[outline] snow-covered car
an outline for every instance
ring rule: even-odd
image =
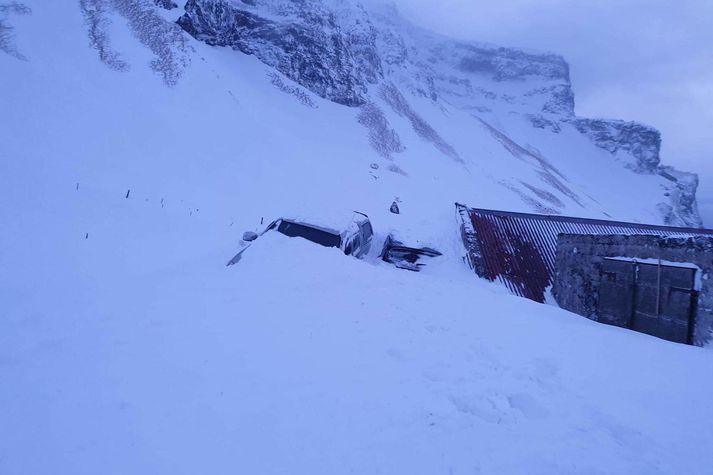
[[[421,247],[419,248],[406,246],[402,242],[395,239],[393,235],[389,235],[386,239],[380,255],[381,259],[394,265],[399,268],[418,272],[425,264],[422,258],[434,258],[442,255],[442,253],[430,247]]]
[[[294,219],[280,218],[271,223],[259,234],[252,232],[244,233],[240,250],[226,265],[230,266],[236,264],[241,258],[243,254],[257,238],[270,231],[274,231],[289,237],[299,237],[326,247],[335,247],[341,249],[346,254],[360,259],[370,251],[373,236],[373,232],[371,224],[367,215],[359,212],[354,212],[351,220],[344,230],[340,231]]]

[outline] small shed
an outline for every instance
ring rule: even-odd
[[[655,225],[552,215],[543,215],[473,208],[456,203],[456,212],[465,249],[465,260],[478,276],[502,283],[514,294],[543,303],[549,289],[554,286],[558,268],[561,276],[563,267],[557,268],[558,248],[561,238],[580,239],[623,239],[633,236],[656,243],[655,249],[668,249],[668,253],[647,255],[635,251],[634,246],[618,253],[590,257],[602,260],[607,257],[607,266],[635,267],[645,274],[652,271],[643,264],[652,264],[647,259],[661,259],[663,279],[687,279],[693,273],[694,283],[691,291],[698,293],[692,304],[693,322],[688,324],[688,330],[679,330],[676,336],[657,330],[646,331],[643,323],[628,323],[621,317],[599,317],[599,281],[586,280],[583,275],[579,281],[571,281],[566,291],[561,281],[556,295],[560,306],[602,322],[610,322],[673,340],[701,345],[713,338],[706,330],[713,324],[708,291],[704,283],[712,265],[713,249],[705,246],[713,240],[713,230]],[[587,305],[569,303],[575,290],[582,299],[589,299]],[[672,299],[682,299],[675,288]],[[610,293],[616,295],[616,289]]]
[[[671,341],[702,346],[713,338],[713,280],[710,275],[713,270],[713,236],[693,236],[683,237],[644,235],[588,235],[564,234],[559,236],[558,242],[553,294],[558,304],[563,308],[597,321],[645,333]]]

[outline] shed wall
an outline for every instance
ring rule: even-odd
[[[558,304],[563,308],[594,320],[599,320],[597,313],[602,264],[606,257],[628,257],[640,259],[661,259],[665,261],[694,264],[701,269],[701,287],[699,292],[692,336],[692,344],[703,346],[713,341],[713,281],[710,274],[713,269],[713,237],[666,237],[646,235],[586,235],[560,234],[558,241],[553,288],[553,294]]]
[[[677,236],[684,237],[699,236],[713,236],[713,230],[683,228],[561,216],[539,215],[472,208],[456,203],[457,214],[468,263],[480,277],[501,282],[514,294],[539,302],[544,302],[547,288],[553,284],[558,236],[562,234],[605,235],[628,235]]]

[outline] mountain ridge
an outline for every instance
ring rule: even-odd
[[[665,223],[692,226],[702,226],[695,202],[696,176],[684,172],[668,173],[660,163],[661,134],[652,127],[635,122],[577,117],[568,64],[561,56],[551,53],[536,53],[491,45],[486,46],[453,40],[418,29],[398,17],[395,8],[385,10],[391,15],[372,15],[361,3],[312,1],[263,1],[189,0],[177,23],[195,38],[215,46],[227,46],[256,57],[319,96],[349,107],[362,107],[371,101],[369,89],[376,89],[381,97],[391,83],[414,94],[478,113],[498,112],[523,114],[535,127],[558,132],[567,124],[571,124],[595,145],[622,160],[626,167],[638,173],[659,175],[668,180],[663,200],[656,205]],[[517,92],[496,87],[506,83]],[[447,154],[458,154],[451,147]]]

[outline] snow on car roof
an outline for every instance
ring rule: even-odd
[[[306,225],[328,232],[339,234],[346,230],[353,221],[366,218],[362,215],[352,211],[346,212],[303,213],[291,214],[285,214],[280,219]]]

